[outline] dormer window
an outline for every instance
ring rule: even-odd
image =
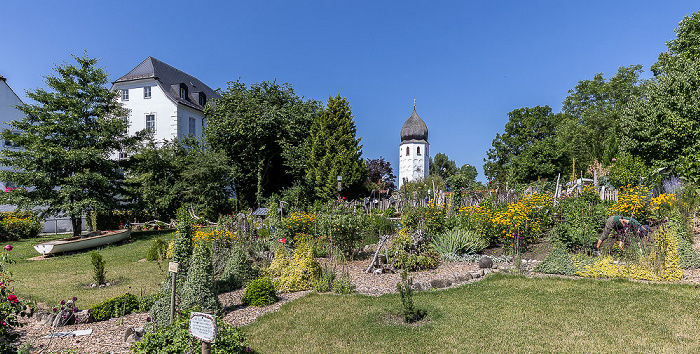
[[[203,107],[205,106],[206,102],[206,97],[204,93],[202,92],[200,92],[199,95],[199,105]]]
[[[180,84],[179,93],[181,99],[186,100],[188,96],[188,89],[186,85],[184,84]]]

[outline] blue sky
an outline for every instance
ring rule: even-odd
[[[299,95],[323,101],[338,94],[349,99],[363,146],[363,157],[371,158],[385,157],[398,172],[399,129],[412,112],[414,98],[418,113],[429,127],[430,154],[445,153],[459,165],[472,164],[480,170],[478,179],[484,181],[482,162],[496,134],[503,131],[508,112],[521,107],[548,105],[557,113],[567,93],[578,81],[592,78],[598,72],[610,78],[620,66],[643,64],[647,78],[650,68],[684,16],[700,10],[698,1],[375,1],[111,1],[1,1],[0,10],[0,74],[8,79],[7,83],[24,99],[24,91],[44,86],[43,77],[52,73],[53,64],[71,60],[71,53],[101,58],[100,65],[110,73],[113,80],[128,72],[150,55],[194,76],[216,89],[240,78],[245,83],[276,80],[290,83]]]

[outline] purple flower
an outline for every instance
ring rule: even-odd
[[[65,305],[66,301],[65,300],[61,300],[60,303],[61,305]]]
[[[73,297],[72,298],[73,301],[77,301],[77,297],[75,296]]]
[[[79,312],[79,310],[76,306],[74,309],[73,307],[73,312],[75,313]]]
[[[61,311],[65,310],[65,308],[63,305],[61,308]]]
[[[146,322],[150,322],[151,320],[150,316],[146,318]]]
[[[251,352],[250,347],[246,347],[246,352],[250,352],[250,350]]]
[[[55,307],[53,307],[52,311],[55,312],[57,312],[59,310]]]

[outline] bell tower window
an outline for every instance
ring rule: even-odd
[[[420,148],[421,147],[417,147],[417,153],[416,151],[417,155],[421,155]]]
[[[410,148],[408,147],[406,147],[406,156],[409,156],[410,154]]]

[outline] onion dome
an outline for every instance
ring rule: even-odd
[[[413,113],[404,124],[401,130],[401,143],[410,142],[414,142],[427,143],[428,135],[428,131],[427,126],[423,120],[419,117],[414,107]]]

